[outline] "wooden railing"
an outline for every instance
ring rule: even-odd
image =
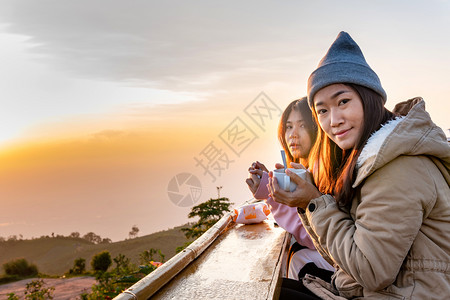
[[[284,256],[289,245],[290,235],[274,223],[273,219],[269,219],[261,223],[248,225],[236,224],[232,221],[234,213],[228,213],[211,228],[189,246],[151,273],[116,297],[115,300],[136,299],[266,299],[276,299],[279,293],[280,281]]]

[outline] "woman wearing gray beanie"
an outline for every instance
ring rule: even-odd
[[[441,299],[450,296],[450,148],[443,131],[433,123],[425,109],[425,103],[420,97],[397,104],[394,114],[384,107],[387,98],[378,76],[367,63],[358,45],[346,32],[341,32],[308,80],[308,94],[309,104],[319,127],[317,139],[310,155],[310,165],[313,169],[315,186],[290,173],[290,177],[298,186],[294,192],[286,192],[279,188],[275,178],[269,179],[269,189],[273,199],[279,203],[297,207],[302,222],[322,256],[336,268],[332,281],[328,283],[312,276],[305,276],[302,281],[305,287],[320,299]]]

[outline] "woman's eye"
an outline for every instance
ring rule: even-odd
[[[317,109],[317,114],[320,115],[326,113],[326,109],[319,109],[318,111]]]
[[[340,99],[339,105],[341,105],[345,104],[351,100],[349,99],[342,99],[341,101]]]
[[[292,129],[292,126],[290,125],[288,125],[287,124],[286,129]]]

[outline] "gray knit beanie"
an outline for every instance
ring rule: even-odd
[[[367,63],[360,48],[348,33],[341,31],[338,36],[318,65],[317,69],[311,74],[308,80],[307,91],[308,103],[312,108],[314,95],[321,89],[329,85],[339,83],[351,83],[360,85],[371,89],[383,97],[384,104],[386,101],[386,94],[376,73],[370,67]]]

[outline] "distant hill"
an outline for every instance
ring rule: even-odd
[[[31,240],[25,240],[6,242],[0,242],[0,274],[4,274],[3,264],[17,258],[25,258],[27,261],[36,265],[41,273],[52,275],[62,275],[70,270],[73,266],[74,260],[79,257],[86,259],[86,269],[91,270],[90,262],[93,256],[98,253],[104,250],[108,250],[111,254],[112,258],[116,257],[119,253],[124,255],[130,259],[132,263],[139,265],[139,254],[151,248],[160,249],[165,256],[165,262],[176,254],[175,249],[180,246],[184,245],[187,240],[181,230],[185,225],[158,232],[145,236],[107,244],[94,244],[79,238],[60,237],[52,238],[42,238]],[[160,259],[157,253],[153,258],[156,260]]]

